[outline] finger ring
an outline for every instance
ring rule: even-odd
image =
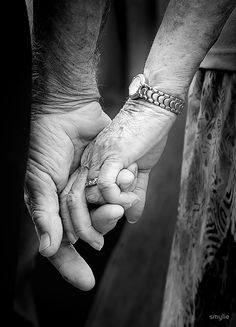
[[[97,185],[98,180],[97,176],[96,178],[94,178],[90,180],[89,180],[85,183],[85,187],[91,187]]]

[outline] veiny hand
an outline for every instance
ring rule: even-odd
[[[122,109],[111,123],[99,134],[95,140],[88,145],[83,154],[81,161],[81,166],[89,168],[88,175],[88,179],[92,179],[98,176],[98,185],[91,188],[86,188],[86,199],[91,203],[104,203],[119,204],[125,207],[127,204],[125,193],[121,191],[117,184],[117,178],[120,171],[125,168],[129,167],[132,163],[136,162],[138,167],[137,178],[135,182],[134,192],[140,200],[134,203],[126,212],[126,216],[129,222],[136,222],[140,217],[144,209],[149,174],[151,169],[158,161],[164,149],[167,139],[168,133],[176,118],[176,115],[155,105],[142,100],[136,101],[128,100]]]
[[[69,236],[69,240],[65,236],[62,241],[63,231],[59,208],[60,196],[68,181],[69,175],[72,174],[79,165],[82,154],[85,148],[103,128],[110,123],[110,119],[102,110],[98,102],[93,102],[76,110],[65,112],[55,111],[55,107],[50,113],[44,113],[36,114],[32,117],[30,141],[29,156],[25,182],[25,195],[26,203],[36,227],[36,230],[40,240],[40,246],[39,251],[51,261],[60,272],[64,278],[77,287],[86,290],[94,286],[94,278],[91,269],[75,250],[69,241],[74,241],[74,235]],[[91,232],[96,240],[95,248],[100,248],[103,244],[103,236],[93,228]],[[122,208],[116,205],[115,213],[123,214]],[[105,207],[106,210],[112,213],[113,207]],[[100,213],[95,211],[94,215],[100,217],[101,209]]]

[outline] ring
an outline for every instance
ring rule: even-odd
[[[94,178],[90,180],[89,180],[85,183],[85,187],[89,187],[96,186],[98,181],[98,180],[97,176],[96,178]]]

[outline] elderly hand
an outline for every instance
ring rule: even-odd
[[[126,216],[129,222],[136,222],[140,217],[144,207],[149,174],[151,169],[158,161],[164,149],[167,139],[168,133],[176,118],[176,115],[168,111],[157,106],[141,100],[137,101],[128,100],[122,109],[111,123],[99,134],[95,140],[88,145],[83,154],[81,161],[81,166],[89,168],[88,175],[88,180],[98,177],[98,185],[90,188],[86,188],[86,198],[88,202],[100,204],[105,202],[109,203],[122,205],[126,209]],[[137,176],[134,187],[132,190],[138,197],[140,201],[134,200],[133,206],[127,203],[127,199],[124,192],[122,192],[117,184],[117,179],[119,172],[123,169],[128,167],[135,162],[137,163]]]
[[[67,185],[61,194],[60,210],[63,223],[64,230],[67,235],[75,234],[75,239],[80,238],[92,246],[94,246],[96,234],[93,233],[94,229],[104,235],[113,229],[116,225],[118,221],[124,214],[124,209],[121,205],[115,204],[114,205],[108,204],[102,201],[103,205],[95,210],[94,209],[89,212],[85,195],[85,184],[87,180],[88,170],[86,167],[79,167],[70,177]],[[117,183],[129,203],[130,202],[139,201],[138,197],[131,192],[134,190],[137,176],[137,164],[135,163],[128,167],[128,169],[122,169],[119,173],[117,179]],[[128,206],[131,207],[132,203]]]
[[[40,251],[44,256],[48,257],[64,278],[75,286],[84,290],[90,289],[94,284],[94,278],[91,269],[75,250],[69,241],[73,242],[75,238],[73,234],[63,238],[63,231],[61,219],[61,215],[59,211],[59,204],[62,198],[62,192],[66,185],[70,174],[72,174],[79,165],[82,154],[85,148],[103,128],[109,124],[110,119],[102,110],[98,102],[92,102],[73,111],[61,111],[54,108],[48,113],[35,113],[32,117],[29,154],[28,164],[26,173],[25,184],[25,195],[26,203],[31,215],[37,231],[40,241]],[[104,214],[110,217],[124,214],[121,206],[106,206],[105,208],[93,211],[96,218]],[[90,229],[95,240],[93,248],[100,249],[103,244],[103,235],[94,229]]]

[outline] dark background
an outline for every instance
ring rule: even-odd
[[[22,179],[27,150],[30,96],[30,66],[31,58],[29,33],[24,5],[22,0],[11,17],[13,31],[7,36],[5,46],[6,58],[9,68],[6,75],[6,81],[9,80],[9,93],[4,94],[8,103],[5,111],[8,128],[4,129],[7,158],[5,172],[12,171],[10,183],[8,178],[6,182],[6,194],[12,194],[6,197],[5,205],[8,209],[8,219],[3,227],[7,235],[11,235],[11,241],[9,245],[9,237],[5,236],[4,242],[7,246],[4,255],[4,260],[9,260],[3,280],[11,280],[10,284],[3,285],[7,294],[12,294],[14,285],[15,260],[18,253],[17,277],[15,290],[17,319],[26,327],[31,325],[26,322],[26,318],[35,323],[36,311],[41,327],[71,325],[93,327],[157,326],[160,318],[162,303],[171,244],[176,218],[184,131],[185,115],[180,116],[172,130],[163,156],[151,175],[145,212],[141,221],[134,225],[127,224],[124,219],[120,221],[117,228],[105,237],[105,246],[99,254],[82,242],[78,242],[77,247],[93,269],[97,282],[95,289],[86,293],[78,290],[66,283],[46,259],[40,256],[36,256],[38,244],[31,221],[19,196],[22,192]],[[127,98],[127,86],[134,75],[142,72],[146,58],[168,1],[114,0],[112,4],[108,21],[103,34],[103,41],[100,47],[101,56],[99,80],[99,84],[104,110],[113,118]],[[32,306],[31,292],[31,284],[36,307]],[[9,53],[15,58],[10,60]],[[6,12],[10,12],[10,5]]]

